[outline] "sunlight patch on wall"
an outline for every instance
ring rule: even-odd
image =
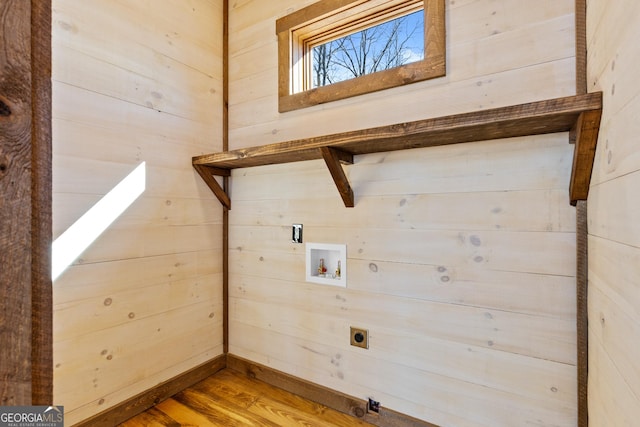
[[[113,188],[53,242],[52,249],[52,280],[56,280],[77,258],[85,250],[141,195],[145,191],[146,175],[145,162],[142,162],[126,177]]]

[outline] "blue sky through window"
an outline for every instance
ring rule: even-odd
[[[329,42],[313,47],[312,87],[317,87],[342,81],[384,70],[424,59],[424,11],[420,10]]]

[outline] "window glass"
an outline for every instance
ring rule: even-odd
[[[276,20],[276,32],[278,39],[278,109],[281,113],[439,77],[446,76],[445,0],[320,0]]]
[[[322,44],[312,47],[313,60],[310,72],[311,87],[315,88],[351,79],[376,72],[393,68],[406,64],[424,60],[424,10],[419,10],[410,14],[379,24]]]

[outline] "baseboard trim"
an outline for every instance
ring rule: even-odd
[[[223,354],[215,358],[179,375],[164,382],[153,388],[143,392],[104,411],[92,417],[74,425],[74,427],[112,427],[121,423],[135,416],[196,383],[205,379],[226,367],[227,361],[227,357]]]
[[[380,427],[438,427],[438,426],[386,408],[381,407],[378,413],[368,411],[368,402],[293,376],[266,366],[255,363],[231,354],[227,354],[227,368],[240,372],[250,378],[254,378],[269,384],[323,405]]]
[[[213,359],[114,406],[90,418],[77,423],[72,427],[111,427],[132,418],[166,399],[203,380],[225,368],[232,369],[247,376],[261,381],[354,417],[379,427],[439,427],[434,424],[382,407],[378,413],[368,411],[368,402],[302,379],[231,354],[223,354]]]

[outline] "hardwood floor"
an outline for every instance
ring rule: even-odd
[[[243,374],[229,369],[225,369],[166,400],[120,425],[122,427],[141,427],[214,426],[366,426],[372,425],[257,380],[248,378]]]

